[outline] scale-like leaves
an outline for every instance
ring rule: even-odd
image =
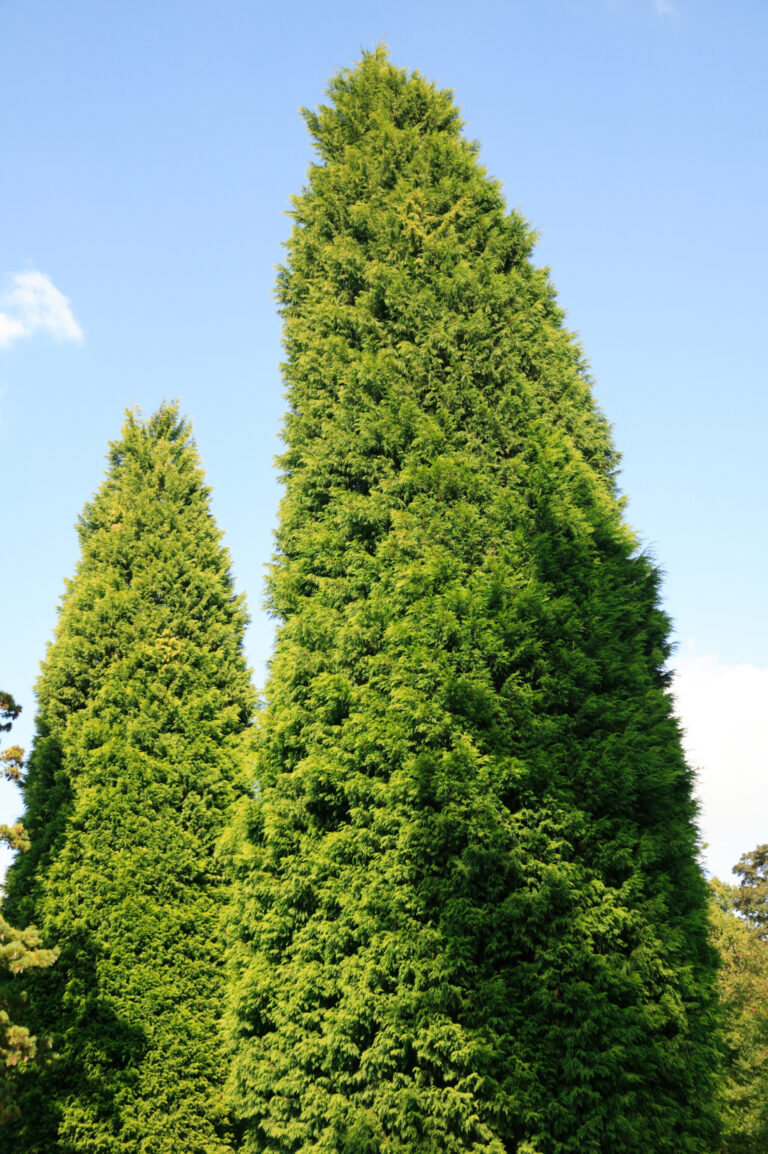
[[[10,869],[6,906],[17,924],[34,923],[60,954],[55,966],[29,983],[29,1019],[35,1034],[52,1038],[55,1059],[25,1080],[20,1113],[0,1146],[15,1153],[176,1154],[182,1150],[222,1154],[232,1150],[232,1132],[222,1090],[225,1071],[217,1031],[223,995],[220,911],[228,890],[214,851],[232,803],[244,791],[246,730],[254,703],[242,651],[245,609],[235,593],[190,430],[173,405],[165,405],[147,422],[129,413],[120,440],[111,446],[107,478],[80,518],[81,560],[63,600],[58,627],[38,684],[37,734],[24,788],[29,848]]]
[[[695,805],[667,689],[668,623],[658,604],[659,575],[623,521],[613,475],[617,460],[605,420],[594,403],[581,351],[564,324],[546,273],[531,262],[533,235],[480,166],[449,93],[394,67],[378,50],[331,82],[329,105],[305,116],[320,157],[296,203],[287,261],[278,278],[287,345],[284,491],[269,595],[279,627],[260,739],[258,798],[245,806],[230,846],[239,877],[239,910],[233,930],[232,1095],[244,1129],[244,1151],[274,1154],[499,1154],[523,1150],[546,1154],[698,1153],[713,1150],[711,956],[705,933],[706,890],[696,861]]]

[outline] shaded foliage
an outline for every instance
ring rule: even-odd
[[[247,1152],[381,1154],[710,1152],[718,1131],[712,1103],[713,956],[706,937],[706,887],[697,863],[692,785],[667,691],[668,622],[658,604],[658,574],[623,521],[613,476],[617,461],[605,420],[594,405],[581,351],[566,329],[546,273],[531,263],[533,235],[480,166],[449,94],[395,68],[379,50],[332,81],[329,105],[304,115],[320,157],[294,207],[294,227],[278,285],[285,326],[287,396],[283,499],[269,596],[279,627],[259,745],[259,796],[244,804],[228,845],[240,882],[231,953],[235,988],[229,1024],[234,1056],[231,1090]]]
[[[51,966],[56,958],[55,951],[43,948],[41,937],[33,925],[23,929],[15,929],[0,914],[0,1122],[16,1116],[15,1091],[18,1087],[17,1078],[38,1055],[38,1042],[25,1025],[18,1024],[25,1014],[25,1000],[17,979],[24,971]],[[24,752],[19,746],[11,746],[0,753],[0,762],[4,777],[17,783],[21,782]],[[0,692],[0,731],[8,732],[22,709],[8,692]],[[21,822],[12,826],[0,825],[0,842],[18,850],[27,848],[28,842]]]
[[[119,440],[110,446],[107,478],[80,518],[81,561],[63,600],[58,626],[39,679],[37,733],[23,789],[30,849],[10,869],[6,907],[11,917],[34,921],[61,951],[56,967],[28,987],[34,1027],[52,1035],[58,1060],[26,1081],[21,1120],[6,1128],[0,1147],[18,1152],[98,1154],[193,1151],[222,1154],[232,1150],[232,1132],[222,1094],[223,1070],[216,1029],[222,995],[220,912],[228,887],[213,854],[227,811],[244,786],[247,727],[254,703],[241,647],[246,616],[241,598],[236,596],[188,425],[171,404],[145,422],[130,412]]]
[[[43,948],[42,939],[33,926],[20,930],[13,927],[0,914],[0,1123],[18,1117],[17,1101],[20,1091],[19,1074],[28,1072],[29,1065],[39,1056],[38,1040],[25,1025],[19,1023],[24,1020],[26,1010],[25,999],[19,987],[18,976],[32,969],[49,967],[56,959],[55,951]]]

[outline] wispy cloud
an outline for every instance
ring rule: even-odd
[[[654,0],[656,10],[657,14],[663,17],[669,17],[678,15],[677,9],[671,0]]]
[[[33,336],[39,332],[45,332],[58,341],[82,342],[83,333],[72,312],[69,301],[55,286],[46,274],[35,270],[11,274],[10,286],[0,299],[0,347],[7,347],[16,341]]]
[[[698,653],[689,645],[677,660],[673,686],[677,707],[685,732],[684,741],[690,762],[698,771],[698,794],[701,805],[701,826],[703,838],[708,845],[705,855],[709,868],[725,880],[741,855],[767,840],[765,816],[768,811],[768,715],[764,709],[768,696],[768,669],[748,664],[727,665],[711,655]]]

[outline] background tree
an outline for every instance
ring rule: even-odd
[[[34,921],[61,952],[56,966],[29,987],[33,1029],[53,1036],[57,1062],[26,1079],[20,1120],[4,1127],[0,1148],[21,1152],[92,1154],[195,1151],[222,1154],[231,1150],[231,1130],[222,1096],[223,1066],[216,1034],[222,991],[219,916],[228,889],[213,854],[228,808],[243,787],[246,730],[252,709],[252,692],[242,652],[245,606],[235,593],[189,428],[173,405],[165,405],[146,422],[129,412],[119,440],[111,445],[107,478],[80,518],[81,561],[64,597],[58,627],[39,680],[37,732],[23,789],[30,849],[10,868],[6,907],[16,922]]]
[[[657,572],[623,521],[614,478],[617,460],[605,421],[594,404],[582,354],[563,324],[546,272],[531,264],[532,233],[481,168],[449,93],[393,67],[380,49],[333,79],[329,105],[305,116],[320,157],[294,207],[295,225],[279,280],[287,349],[284,496],[270,584],[271,606],[280,623],[259,744],[259,797],[244,807],[229,847],[241,879],[232,953],[235,988],[230,1023],[234,1060],[231,1088],[249,1152],[598,1154],[710,1152],[716,1145],[712,1002],[713,955],[706,938],[706,887],[699,869],[691,785],[667,688],[668,622],[659,607]]]
[[[22,930],[14,928],[0,914],[0,1123],[14,1115],[14,1091],[17,1076],[37,1055],[37,1041],[26,1027],[15,1022],[13,1018],[24,1015],[23,999],[18,988],[17,976],[32,968],[49,966],[55,961],[55,951],[43,949],[40,937],[33,926]],[[17,783],[21,781],[24,751],[15,744],[0,753],[3,776]],[[0,691],[0,731],[7,732],[22,710],[10,694]],[[11,826],[0,824],[0,841],[17,850],[27,848],[28,843],[21,823]]]
[[[724,1120],[723,1147],[725,1154],[763,1154],[768,1148],[768,944],[764,937],[764,922],[755,923],[737,914],[738,889],[714,879],[711,883],[713,942],[721,958],[718,987],[724,1020],[725,1061],[723,1083]],[[744,855],[740,864],[752,856]]]
[[[0,752],[0,766],[3,778],[20,785],[23,768],[24,751],[17,745],[13,745]],[[21,712],[21,708],[9,693],[0,691],[0,732],[8,732]],[[27,849],[27,843],[21,823],[17,823],[12,826],[2,823],[0,827],[0,841],[14,849]]]
[[[745,917],[759,936],[768,939],[768,844],[762,844],[740,858],[738,863],[733,867],[733,872],[742,879],[733,896],[733,907]]]

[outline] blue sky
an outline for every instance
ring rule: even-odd
[[[700,768],[709,865],[722,876],[741,853],[768,839],[768,725],[762,714],[768,690],[768,627],[765,608],[768,243],[766,135],[768,4],[760,0],[504,0],[387,2],[210,0],[5,0],[0,8],[3,170],[0,197],[0,447],[5,489],[2,516],[2,683],[25,707],[13,735],[28,745],[34,711],[32,687],[53,628],[58,597],[77,560],[74,520],[101,478],[107,441],[119,433],[124,407],[136,403],[150,413],[164,397],[177,397],[193,421],[240,588],[247,591],[253,617],[248,656],[261,683],[272,630],[261,610],[263,567],[269,556],[278,492],[272,462],[282,410],[279,325],[271,293],[292,194],[300,189],[312,151],[297,108],[318,104],[329,76],[384,39],[397,63],[453,89],[488,171],[502,180],[507,198],[540,232],[536,261],[549,266],[562,303],[591,360],[597,397],[615,427],[630,521],[666,571],[665,596],[679,645],[676,685],[692,758]],[[0,789],[0,821],[17,815],[18,795],[9,785]]]

